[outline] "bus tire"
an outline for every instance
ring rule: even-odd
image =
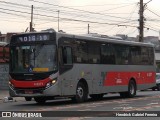
[[[35,97],[34,100],[39,104],[44,104],[46,101],[47,100],[43,97]]]
[[[27,101],[31,101],[32,99],[32,97],[25,97],[26,102]]]
[[[160,84],[157,84],[157,90],[160,91]]]
[[[72,101],[79,103],[86,101],[88,97],[88,92],[86,87],[83,82],[79,82],[76,89],[76,94],[72,99]]]
[[[135,96],[136,94],[136,83],[132,80],[130,80],[128,87],[127,97],[131,98]]]

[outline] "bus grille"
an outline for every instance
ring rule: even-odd
[[[16,88],[15,90],[17,94],[42,94],[44,89],[45,88],[38,88],[34,89],[30,88],[26,89],[18,89]]]

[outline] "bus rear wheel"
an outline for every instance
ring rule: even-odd
[[[134,81],[132,79],[129,83],[128,90],[127,94],[128,92],[127,97],[131,98],[135,96],[136,94],[136,85]]]
[[[72,101],[79,103],[86,101],[88,97],[88,91],[84,83],[80,82],[79,82],[76,89],[76,94],[72,99]]]
[[[43,97],[35,97],[34,100],[39,104],[44,104],[46,101],[47,100]]]
[[[123,98],[127,98],[125,97],[131,98],[135,96],[136,94],[136,84],[132,79],[129,83],[128,87],[128,91],[126,92],[120,92],[120,96]]]

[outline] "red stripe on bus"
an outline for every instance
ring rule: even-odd
[[[131,78],[135,79],[137,85],[138,84],[144,84],[155,83],[155,72],[107,72],[104,80],[104,86],[108,86],[121,85],[128,85],[129,81]]]
[[[23,80],[19,80],[17,81],[18,80],[13,80],[13,78],[10,82],[14,85],[15,88],[32,88],[45,87],[46,85],[50,80],[51,79],[47,78],[43,80],[29,81],[23,81],[25,80],[21,81]]]

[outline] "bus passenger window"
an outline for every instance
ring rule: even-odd
[[[62,54],[63,58],[62,56],[63,60],[63,64],[72,64],[72,51],[71,47],[63,47]]]
[[[104,64],[116,64],[116,63],[115,60],[116,62],[115,56],[115,52],[114,48],[112,44],[102,44],[101,47],[101,63]]]

